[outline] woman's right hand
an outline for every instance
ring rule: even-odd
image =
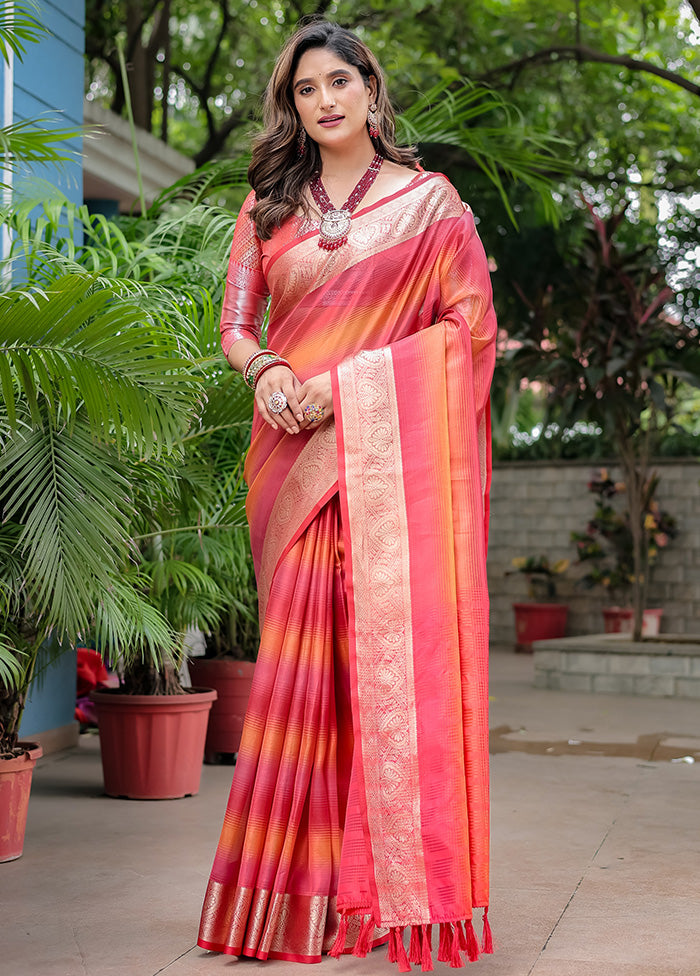
[[[303,419],[303,414],[299,404],[299,392],[301,385],[290,368],[280,364],[266,369],[255,385],[255,401],[261,416],[265,422],[269,424],[273,430],[280,429],[290,434],[299,434],[299,424]],[[287,400],[287,406],[282,412],[277,414],[272,412],[269,407],[269,398],[276,392],[282,392]]]

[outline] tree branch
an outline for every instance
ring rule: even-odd
[[[581,45],[551,47],[538,51],[533,54],[493,69],[480,76],[479,81],[488,83],[489,79],[511,72],[519,72],[525,67],[538,63],[548,63],[553,64],[560,60],[575,60],[618,65],[627,69],[652,74],[688,91],[693,95],[700,96],[700,85],[695,84],[677,73],[645,61],[638,60],[626,55],[612,55]],[[700,0],[694,0],[695,5],[700,8]]]

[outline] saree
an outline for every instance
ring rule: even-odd
[[[490,470],[489,388],[494,364],[496,331],[487,261],[470,210],[441,174],[419,173],[405,188],[354,213],[348,243],[332,253],[318,247],[318,226],[300,217],[289,218],[268,241],[260,242],[248,216],[254,194],[243,205],[234,235],[222,317],[223,351],[243,335],[259,339],[264,304],[270,299],[268,345],[289,360],[300,381],[331,371],[334,415],[315,429],[292,436],[273,430],[256,414],[246,463],[247,511],[260,598],[261,646],[229,800],[202,912],[198,945],[234,955],[319,962],[323,953],[364,955],[383,940],[402,973],[414,962],[431,971],[433,954],[455,967],[493,949],[488,919],[489,825],[488,762],[488,605],[486,559]],[[473,909],[484,908],[481,947],[473,926]]]

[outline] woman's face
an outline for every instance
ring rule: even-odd
[[[328,48],[312,48],[305,52],[299,60],[293,79],[293,89],[294,101],[301,123],[308,134],[320,147],[335,148],[361,138],[369,138],[366,126],[368,108],[376,94],[376,81],[372,75],[368,88],[356,67],[348,64]]]

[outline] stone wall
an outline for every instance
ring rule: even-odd
[[[596,497],[587,491],[587,483],[602,466],[606,466],[613,477],[621,480],[621,474],[614,464],[586,461],[557,462],[501,462],[493,465],[488,571],[491,599],[491,638],[494,643],[513,644],[515,639],[512,603],[527,600],[527,581],[521,572],[506,576],[514,557],[544,554],[552,561],[562,558],[570,558],[573,566],[557,580],[558,601],[570,605],[567,634],[572,636],[602,632],[601,607],[606,604],[605,594],[599,590],[587,590],[576,585],[577,578],[586,572],[586,566],[575,566],[576,552],[569,539],[571,531],[583,531],[594,510]],[[677,519],[677,535],[662,552],[652,571],[648,605],[663,607],[662,633],[700,634],[700,463],[694,459],[659,460],[654,466],[660,476],[657,498],[661,506]]]

